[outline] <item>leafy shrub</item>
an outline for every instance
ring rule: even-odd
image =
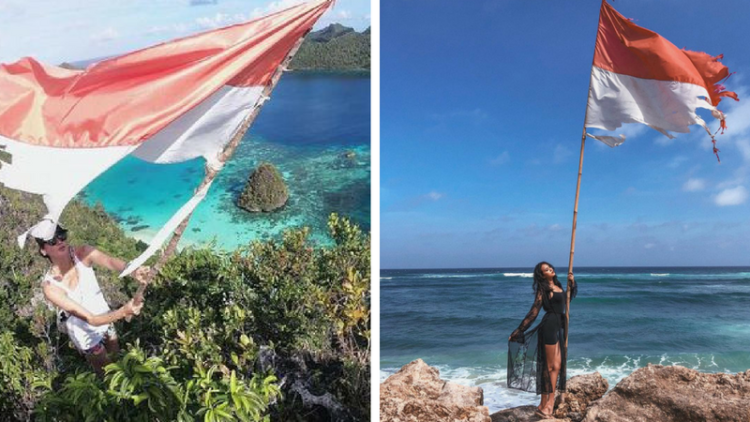
[[[307,228],[286,232],[281,239],[256,243],[229,253],[207,249],[185,249],[169,260],[149,289],[141,317],[117,324],[123,349],[100,380],[64,336],[56,332],[54,313],[47,309],[38,283],[48,264],[31,244],[21,250],[16,243],[17,231],[38,221],[43,206],[37,198],[0,188],[0,300],[9,305],[0,306],[0,415],[12,415],[16,420],[67,421],[158,421],[369,420],[369,308],[370,238],[346,220],[332,214],[329,224],[334,246],[316,248],[309,242]],[[70,231],[73,244],[90,243],[112,255],[132,260],[144,246],[126,236],[100,207],[90,208],[74,201],[61,221]],[[135,285],[103,270],[96,272],[111,306],[119,306],[133,293]]]

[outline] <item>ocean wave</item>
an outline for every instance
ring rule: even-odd
[[[750,272],[739,272],[737,273],[715,273],[711,274],[691,273],[577,273],[576,278],[611,280],[621,279],[628,280],[651,280],[655,278],[673,280],[743,280],[750,279]]]
[[[647,281],[656,279],[663,280],[703,280],[707,281],[716,280],[750,280],[750,272],[712,273],[644,273],[588,273],[582,272],[576,274],[576,278],[581,279],[598,279],[602,281],[626,280]],[[458,272],[453,273],[424,273],[402,274],[385,277],[381,277],[381,280],[404,279],[456,279],[479,278],[497,277],[518,278],[533,278],[533,272],[490,272],[474,273],[468,272],[464,273]],[[565,274],[560,274],[559,276],[562,281]]]
[[[415,278],[430,279],[460,279],[471,278],[490,277],[497,276],[502,273],[465,273],[461,274],[424,274],[411,276]]]

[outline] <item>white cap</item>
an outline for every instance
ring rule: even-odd
[[[58,225],[54,220],[50,219],[43,219],[35,225],[25,232],[18,237],[18,243],[21,248],[24,245],[28,235],[30,235],[38,239],[47,240],[51,240],[54,236],[56,232]]]

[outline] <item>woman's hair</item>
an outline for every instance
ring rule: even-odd
[[[542,270],[542,266],[545,264],[555,270],[554,266],[545,261],[542,261],[535,266],[533,274],[533,289],[536,294],[540,290],[542,291],[544,300],[546,301],[549,295],[548,294],[550,290],[549,284],[544,276]],[[554,284],[562,289],[562,286],[555,273],[553,280]]]

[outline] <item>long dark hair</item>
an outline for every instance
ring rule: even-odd
[[[552,278],[555,285],[562,289],[562,285],[558,279],[556,271],[554,266],[546,261],[542,261],[535,266],[533,274],[533,288],[535,295],[540,289],[541,291],[545,310],[549,308],[549,294],[551,289],[542,271],[542,266],[545,264],[552,268],[555,272],[555,276]]]

